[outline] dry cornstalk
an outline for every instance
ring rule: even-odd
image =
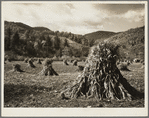
[[[131,65],[130,64],[130,62],[127,62],[127,66]]]
[[[7,61],[10,62],[11,62],[11,59],[8,58]]]
[[[21,70],[21,66],[18,64],[14,64],[12,65],[13,69],[10,71],[8,72],[23,72],[25,71]]]
[[[73,66],[77,66],[77,60],[74,60],[73,62]]]
[[[73,60],[70,60],[70,63],[73,63]]]
[[[43,65],[43,68],[41,72],[37,74],[46,76],[57,75],[58,77],[58,73],[56,73],[56,72],[52,67],[52,63],[53,61],[49,59],[46,59]]]
[[[118,46],[115,46],[111,44],[105,43],[101,44],[99,44],[99,45],[92,48],[89,56],[86,61],[86,65],[83,71],[77,78],[77,80],[72,86],[61,92],[61,95],[65,96],[69,98],[77,98],[81,96],[86,96],[84,97],[89,98],[94,97],[98,102],[98,100],[107,99],[112,99],[121,100],[119,99],[131,100],[134,98],[141,97],[142,93],[141,95],[136,89],[132,87],[122,75],[117,67],[116,63],[117,57],[117,53]]]
[[[38,59],[37,62],[37,64],[42,64],[40,59]]]
[[[28,58],[24,59],[24,62],[27,63],[28,62]]]
[[[78,66],[78,71],[83,71],[84,67],[82,66]]]
[[[63,60],[63,64],[65,65],[69,65],[67,62],[67,60]]]
[[[32,59],[29,59],[28,62],[28,67],[36,68],[35,67],[35,66],[32,61]]]

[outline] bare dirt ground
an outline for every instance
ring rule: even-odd
[[[111,100],[107,100],[107,99],[100,101],[97,102],[96,99],[92,98],[88,99],[86,98],[70,99],[61,99],[59,96],[60,92],[70,86],[77,77],[78,76],[80,72],[77,71],[77,66],[68,65],[68,66],[62,64],[64,63],[60,62],[53,62],[53,67],[55,71],[60,75],[58,76],[38,76],[37,74],[42,70],[42,66],[41,64],[37,64],[34,62],[36,68],[27,68],[27,64],[23,62],[18,62],[14,61],[16,62],[7,62],[4,66],[4,71],[5,69],[4,76],[4,107],[59,107],[70,107],[68,108],[77,107],[109,107],[107,108],[114,107],[144,107],[144,98],[130,101],[120,100],[121,101]],[[141,68],[143,64],[139,63],[135,63],[128,66],[128,67],[130,71],[121,71],[122,75],[127,79],[129,83],[139,91],[144,93],[144,81],[145,83],[144,74],[144,68]],[[12,68],[12,64],[14,64],[15,63],[20,63],[21,67],[21,69],[25,71],[25,72],[20,73],[14,72],[9,72]],[[84,63],[82,62],[77,65],[83,65]]]

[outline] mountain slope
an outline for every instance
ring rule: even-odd
[[[41,31],[51,31],[51,30],[45,27],[33,27],[34,30]]]
[[[4,48],[8,51],[12,50],[11,49],[10,46],[13,42],[12,37],[15,33],[18,33],[19,37],[20,45],[16,46],[12,46],[15,47],[14,51],[20,55],[26,54],[27,56],[29,53],[30,57],[32,54],[39,55],[46,53],[44,54],[47,55],[53,55],[54,53],[56,54],[59,50],[59,52],[63,50],[65,47],[65,45],[66,41],[69,47],[72,51],[79,52],[81,56],[81,51],[84,47],[89,49],[89,47],[83,45],[71,40],[68,36],[68,38],[61,36],[59,36],[54,32],[47,28],[43,27],[31,27],[22,23],[18,23],[5,21],[5,43],[7,43],[6,47]],[[48,44],[49,47],[43,47],[45,46],[42,44]],[[57,35],[59,39],[55,40],[56,35]],[[48,51],[49,54],[47,54],[47,49],[51,51]],[[75,56],[74,54],[73,56]],[[39,53],[41,54],[38,54]]]
[[[31,30],[33,28],[23,23],[19,22],[18,22],[13,23],[20,27],[26,29]]]
[[[12,27],[17,27],[19,29],[30,30],[34,30],[42,32],[43,31],[51,31],[51,30],[45,27],[32,27],[23,23],[19,22],[11,22],[5,21],[4,24],[7,25],[12,26],[10,27],[14,26]]]
[[[82,49],[85,48],[85,50],[89,50],[89,46],[85,46],[86,40],[90,40],[95,39],[95,43],[93,44],[97,44],[97,42],[107,41],[119,45],[121,45],[120,49],[120,53],[122,58],[132,59],[137,58],[144,59],[144,27],[140,27],[138,28],[131,29],[129,30],[124,32],[114,33],[115,32],[100,31],[87,34],[83,36],[84,35],[76,35],[67,33],[63,33],[63,35],[58,35],[58,36],[60,40],[59,45],[59,49],[54,48],[56,47],[50,47],[48,48],[52,50],[51,52],[52,54],[57,52],[57,50],[62,50],[65,46],[66,41],[68,45],[71,50],[76,52],[81,53]],[[28,46],[28,53],[30,53],[32,51],[31,55],[37,52],[42,52],[40,53],[46,52],[47,49],[44,49],[41,42],[46,41],[44,40],[49,40],[48,37],[49,37],[51,41],[54,41],[51,43],[55,43],[56,42],[54,37],[57,35],[56,33],[47,28],[43,27],[36,27],[34,28],[29,26],[22,23],[18,23],[5,21],[4,30],[5,28],[5,44],[7,44],[5,48],[7,51],[11,50],[10,47],[10,42],[11,44],[12,40],[10,40],[15,32],[18,31],[20,39],[23,42],[18,45],[17,53],[22,54],[27,54],[27,53],[24,47]],[[37,47],[42,47],[42,50],[40,50],[34,49]],[[72,39],[71,35],[74,37]],[[11,31],[11,35],[10,33]]]
[[[117,34],[117,33],[105,31],[99,31],[90,33],[84,35],[86,39],[93,39],[97,42],[96,43],[104,40],[105,39],[110,37],[116,34]]]
[[[121,55],[125,58],[132,59],[137,58],[144,59],[144,48],[145,44],[144,46],[145,40],[145,34],[144,30],[145,28],[144,26],[142,27],[136,28],[128,30],[129,31],[122,32],[118,34],[113,36],[106,39],[105,40],[105,41],[114,43],[115,44],[122,46],[120,48]]]

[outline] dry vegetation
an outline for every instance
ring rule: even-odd
[[[18,62],[11,61],[13,62],[7,62],[4,66],[5,71],[4,78],[4,107],[144,107],[144,98],[134,100],[130,101],[120,100],[119,101],[115,100],[104,99],[101,101],[97,102],[95,98],[91,98],[87,99],[88,98],[83,97],[76,99],[71,99],[59,97],[59,94],[73,83],[76,79],[80,72],[77,71],[78,67],[76,66],[68,65],[70,66],[63,65],[63,62],[53,62],[52,66],[55,71],[60,75],[58,76],[38,76],[37,73],[38,73],[42,70],[43,66],[40,64],[35,64],[36,68],[26,68],[27,64],[22,61]],[[132,86],[141,92],[144,92],[144,70],[141,63],[135,63],[128,66],[129,71],[121,71],[122,74]],[[21,65],[21,69],[26,72],[21,73],[15,72],[9,73],[5,73],[13,69],[12,64],[19,63]],[[78,62],[78,65],[84,65],[84,62]]]
[[[98,102],[104,99],[106,99],[113,100],[113,99],[117,100],[121,100],[123,99],[131,101],[137,98],[142,98],[143,96],[143,94],[141,93],[129,84],[127,80],[123,77],[121,73],[117,67],[116,63],[118,52],[118,46],[108,43],[101,43],[96,46],[92,47],[89,55],[86,61],[86,63],[85,67],[83,71],[77,78],[73,85],[72,85],[65,90],[60,93],[62,94],[60,94],[62,98],[77,98],[81,97],[90,98],[94,97],[97,101]],[[126,68],[128,67],[127,66],[123,65],[121,68],[121,70],[130,70]]]

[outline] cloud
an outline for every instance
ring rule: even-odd
[[[104,11],[108,13],[110,16],[110,14],[113,15],[119,14],[123,14],[131,10],[134,11],[144,9],[145,5],[144,7],[144,4],[130,4],[124,3],[126,4],[93,4],[93,5],[95,9],[99,9]]]
[[[127,22],[133,22],[131,21],[139,22],[143,19],[145,14],[144,11],[143,5],[115,5],[111,4],[111,5],[107,4],[103,5],[104,4],[92,4],[88,2],[82,2],[78,3],[76,2],[64,3],[60,2],[36,3],[15,3],[3,2],[2,5],[2,9],[4,21],[5,20],[17,22],[22,22],[33,27],[38,26],[43,26],[55,31],[59,30],[60,31],[65,31],[75,33],[84,34],[100,30],[105,30],[109,29],[108,24],[110,24],[111,21],[112,23],[112,19],[119,19],[119,21],[115,24],[111,25],[111,27],[115,25],[119,25],[120,24],[122,19],[125,19],[129,21]],[[114,26],[113,28],[109,28],[114,30]],[[126,21],[123,23],[127,23]]]
[[[128,19],[127,20],[130,22],[141,22],[142,21],[143,23],[145,15],[145,11],[143,10],[136,10],[138,11],[129,10],[129,11],[124,14],[123,14],[117,17]]]
[[[66,21],[64,21],[64,24],[68,26],[72,26],[79,29],[78,30],[78,31],[81,30],[80,32],[82,33],[84,32],[83,30],[88,31],[89,31],[89,27],[90,28],[93,30],[97,30],[97,25],[100,25],[104,18],[108,16],[106,14],[101,12],[102,11],[96,11],[98,10],[94,9],[92,5],[88,3],[84,4],[86,3],[81,3],[83,4],[79,3],[80,4],[75,3],[74,5],[73,3],[73,9],[69,10],[71,11],[71,16],[66,19]],[[84,29],[82,30],[80,29],[80,27]]]

